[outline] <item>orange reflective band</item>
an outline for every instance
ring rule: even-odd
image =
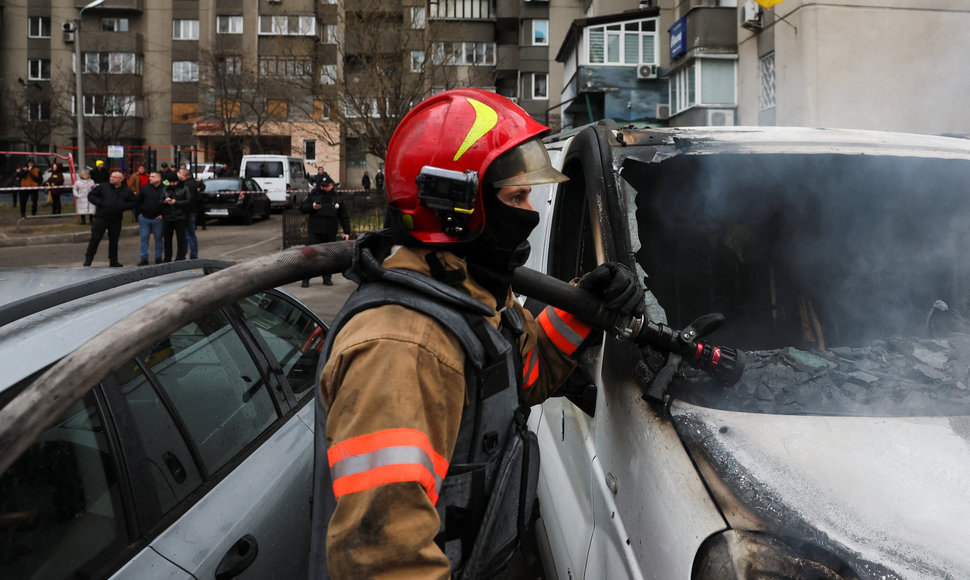
[[[441,486],[448,469],[448,461],[434,450],[426,434],[418,430],[398,428],[385,430],[349,439],[332,446],[328,451],[328,460],[331,470],[335,497],[366,490],[383,484],[413,481],[419,483],[425,490],[433,504],[437,501]]]
[[[537,320],[548,338],[562,351],[568,355],[572,355],[591,332],[591,328],[570,313],[548,306],[540,314]]]
[[[527,389],[534,385],[539,376],[538,355],[534,349],[531,349],[527,355],[523,367],[523,389]]]

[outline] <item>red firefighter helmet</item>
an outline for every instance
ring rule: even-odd
[[[390,140],[385,162],[386,189],[390,204],[400,212],[401,225],[414,237],[424,243],[452,243],[470,241],[481,232],[485,224],[481,185],[490,166],[502,155],[501,160],[488,175],[493,187],[563,182],[565,177],[553,168],[545,148],[538,139],[550,129],[537,122],[511,100],[492,92],[476,89],[454,89],[437,94],[419,103],[403,119]],[[447,228],[445,220],[460,219],[461,228]],[[463,202],[460,198],[462,189],[471,193]]]

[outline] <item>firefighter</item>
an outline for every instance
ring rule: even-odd
[[[590,328],[567,313],[548,306],[536,319],[515,301],[509,287],[513,272],[528,256],[527,237],[540,220],[529,199],[531,186],[566,181],[566,177],[553,168],[539,137],[549,131],[508,99],[484,90],[456,89],[437,94],[416,106],[401,122],[390,141],[386,159],[389,230],[359,238],[349,276],[361,284],[336,317],[324,345],[316,411],[317,428],[311,578],[345,578],[411,577],[420,578],[499,578],[530,518],[538,466],[538,446],[525,424],[528,407],[552,395],[576,365],[576,352],[592,340]],[[602,297],[610,308],[627,315],[643,313],[643,291],[625,268],[605,263],[580,279],[579,286]]]

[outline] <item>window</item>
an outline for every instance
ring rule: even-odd
[[[199,36],[199,21],[194,19],[175,19],[173,22],[173,39],[178,40],[198,40]]]
[[[337,38],[338,30],[336,25],[324,25],[323,36],[323,42],[326,44],[337,44]]]
[[[759,102],[762,111],[774,108],[776,103],[775,90],[775,68],[774,53],[772,52],[759,59],[759,70],[761,82],[761,88]]]
[[[548,30],[549,24],[548,20],[542,20],[538,19],[532,21],[532,45],[541,45],[545,46],[549,44],[548,35]]]
[[[33,38],[50,38],[51,32],[51,17],[29,17],[28,28],[28,37]]]
[[[84,95],[84,105],[83,114],[86,116],[103,116],[132,117],[136,115],[136,100],[134,96],[100,95]]]
[[[548,99],[548,73],[532,73],[532,86],[531,91],[532,99],[539,100],[543,100]]]
[[[490,19],[494,17],[490,0],[429,0],[428,13],[431,19],[444,19],[471,20]]]
[[[297,396],[311,392],[316,382],[316,368],[325,334],[324,328],[300,307],[278,295],[269,293],[261,293],[245,299],[239,303],[245,314],[247,321],[255,327],[281,366],[293,391]],[[316,140],[305,140],[304,145],[304,160],[316,163]],[[304,173],[302,168],[292,167],[290,172],[295,175]]]
[[[236,56],[227,56],[219,59],[217,63],[217,70],[219,75],[241,75],[242,57]]]
[[[316,161],[316,140],[304,140],[303,153],[304,159],[306,162],[315,163]],[[322,118],[322,114],[320,117],[313,117],[316,118]],[[315,107],[316,109],[316,102]]]
[[[260,56],[258,63],[260,76],[269,77],[298,78],[306,78],[312,76],[312,59],[308,57],[282,56]]]
[[[266,108],[267,118],[273,120],[283,120],[287,119],[288,105],[286,101],[275,99],[267,99],[266,104]]]
[[[217,15],[217,23],[216,32],[220,34],[243,34],[243,17],[240,15]]]
[[[0,477],[0,512],[5,515],[4,533],[0,535],[0,575],[5,578],[80,577],[87,575],[125,547],[129,542],[118,483],[125,479],[116,472],[106,429],[97,410],[94,397],[90,394],[69,408],[63,416],[25,451]]]
[[[198,111],[199,107],[198,102],[172,102],[171,106],[172,112],[171,123],[195,123],[198,119]]]
[[[260,15],[258,35],[267,35],[312,36],[316,34],[316,18],[312,15]]]
[[[591,27],[586,28],[586,39],[587,49],[585,54],[588,64],[621,65],[658,64],[659,38],[656,32],[657,20],[656,18]]]
[[[727,59],[713,59],[707,58],[696,60],[670,78],[669,92],[671,112],[676,114],[696,105],[736,105],[735,84],[735,61]]]
[[[84,66],[82,72],[96,74],[100,73],[115,74],[141,74],[140,63],[135,53],[121,52],[89,52],[82,55]]]
[[[198,82],[199,76],[199,72],[198,63],[195,61],[174,61],[172,64],[173,67],[172,82]]]
[[[49,59],[30,59],[28,62],[28,80],[50,80],[51,68],[51,64]]]
[[[426,24],[426,10],[424,6],[418,7],[411,7],[410,10],[411,17],[410,21],[412,29],[424,29]]]
[[[418,73],[423,71],[424,64],[425,60],[425,55],[424,51],[410,51],[410,71]]]
[[[114,374],[134,420],[132,424],[139,432],[145,456],[155,468],[149,470],[154,484],[154,495],[158,497],[161,515],[169,512],[201,485],[202,477],[189,449],[189,445],[176,423],[172,411],[150,382],[141,365],[133,362],[123,366]],[[137,358],[146,368],[171,357],[171,341],[165,339]]]
[[[44,101],[42,102],[29,103],[27,106],[27,119],[30,121],[48,121],[51,117],[51,105],[50,101]]]
[[[326,85],[331,85],[336,83],[337,77],[337,68],[335,64],[320,65],[320,83]]]
[[[102,18],[101,23],[101,30],[111,32],[129,32],[129,20],[126,18]]]
[[[191,445],[197,449],[205,471],[210,474],[218,470],[252,442],[277,419],[278,414],[267,386],[245,346],[221,311],[215,311],[173,333],[170,338],[147,355],[146,363],[158,382],[184,427]]]
[[[443,64],[450,65],[495,65],[495,43],[485,42],[448,43],[440,42],[434,44],[434,52],[432,56],[432,62],[437,65]]]

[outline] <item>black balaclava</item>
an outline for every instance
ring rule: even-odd
[[[457,245],[452,250],[466,258],[470,275],[495,297],[499,308],[504,304],[515,268],[524,264],[531,252],[527,237],[538,224],[540,218],[538,212],[509,206],[498,199],[497,190],[492,186],[483,184],[482,189],[485,227],[481,234],[471,242]]]

